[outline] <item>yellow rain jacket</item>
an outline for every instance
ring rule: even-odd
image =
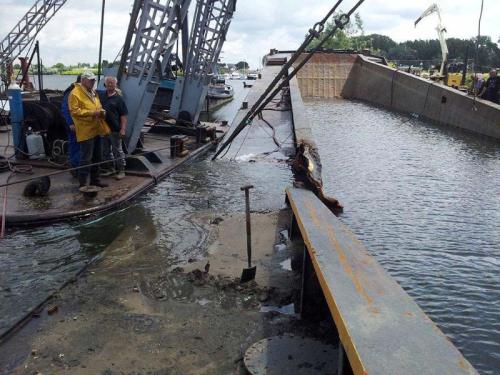
[[[77,142],[79,142],[91,139],[97,136],[106,135],[110,133],[110,130],[103,117],[95,117],[94,115],[95,111],[100,111],[103,109],[97,94],[93,90],[91,94],[79,83],[75,83],[75,87],[71,92],[68,99],[68,106],[75,125]]]

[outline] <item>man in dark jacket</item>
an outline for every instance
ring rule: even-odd
[[[500,103],[499,98],[500,92],[499,94],[500,88],[500,77],[497,76],[497,71],[494,69],[492,69],[489,74],[490,76],[484,85],[482,91],[480,95],[481,98],[491,101],[498,104]]]
[[[115,179],[122,180],[125,176],[124,170],[126,164],[125,159],[125,155],[122,148],[122,139],[125,137],[128,111],[125,102],[117,90],[117,78],[112,76],[107,76],[104,83],[106,91],[99,91],[100,100],[103,107],[106,111],[105,119],[111,131],[111,133],[104,142],[104,150],[103,148],[104,159],[119,159],[114,162],[116,169]],[[106,174],[108,175],[113,174],[114,170]]]

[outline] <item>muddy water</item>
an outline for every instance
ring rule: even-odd
[[[191,215],[198,210],[210,207],[225,212],[244,209],[238,186],[252,182],[257,188],[251,193],[256,198],[252,208],[257,210],[279,208],[283,200],[281,193],[291,177],[287,166],[270,158],[264,166],[248,163],[239,163],[221,160],[213,163],[207,158],[186,166],[164,181],[154,190],[122,210],[97,219],[25,230],[11,230],[0,244],[0,336],[13,325],[81,271],[87,264],[100,258],[103,250],[126,230],[134,230],[134,241],[144,240],[156,244],[155,248],[165,259],[165,267],[202,255],[203,247],[197,246],[205,240],[206,232],[191,220]],[[234,81],[235,99],[212,114],[213,119],[232,121],[249,89],[244,89],[242,81]],[[50,88],[60,88],[65,82],[55,79],[56,85]],[[266,189],[269,174],[272,181],[271,190]],[[183,234],[190,228],[188,238]]]
[[[314,100],[307,103],[307,110],[314,125],[315,138],[319,146],[326,189],[340,200],[346,209],[341,218],[360,238],[375,256],[462,351],[466,357],[482,374],[500,374],[500,231],[500,146],[498,142],[451,129],[445,129],[405,116],[388,112],[359,102]]]
[[[185,166],[161,183],[153,190],[120,211],[95,220],[59,225],[43,228],[10,231],[0,245],[0,334],[4,332],[23,316],[77,274],[87,263],[100,257],[103,250],[125,231],[132,232],[133,246],[124,243],[122,247],[131,251],[142,243],[149,243],[161,261],[161,266],[167,268],[190,259],[200,258],[204,255],[207,232],[191,218],[198,212],[206,209],[226,213],[244,210],[244,196],[239,187],[251,183],[256,186],[251,194],[252,210],[258,211],[278,209],[284,205],[284,188],[290,184],[291,174],[287,164],[269,159],[267,163],[243,163],[221,160],[212,163],[208,157]]]

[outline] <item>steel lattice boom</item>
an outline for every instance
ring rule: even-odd
[[[18,23],[0,43],[0,67],[8,62],[13,60],[22,54],[25,49],[33,42],[37,34],[68,0],[38,0],[28,11]]]
[[[198,0],[196,11],[193,22],[187,62],[184,77],[178,78],[171,106],[171,116],[178,117],[181,112],[188,112],[193,123],[197,122],[206,94],[208,87],[209,76],[218,60],[236,5],[236,0]]]
[[[120,86],[124,93],[124,98],[129,110],[129,118],[127,132],[128,151],[132,152],[135,148],[140,135],[140,132],[150,110],[163,73],[186,17],[191,0],[136,0],[132,13],[131,19],[118,74],[120,78]]]

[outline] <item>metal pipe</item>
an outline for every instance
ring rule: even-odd
[[[99,50],[98,65],[97,80],[98,85],[100,81],[101,72],[102,56],[103,34],[104,19],[105,11],[105,0],[102,0],[101,22],[100,29],[100,39]]]
[[[42,70],[40,56],[39,46],[39,42],[37,41],[36,40],[35,48],[37,55],[37,64],[38,84],[39,88],[38,86],[40,98],[41,102],[42,100],[42,93],[43,89],[42,80],[41,73],[42,75]]]
[[[248,263],[248,267],[251,268],[251,251],[252,253],[251,246],[251,228],[250,209],[249,190],[254,187],[252,185],[248,185],[243,187],[240,189],[245,191],[246,216],[246,223],[247,251]]]
[[[469,48],[470,44],[468,43],[467,42],[465,54],[464,63],[462,71],[461,86],[463,86],[465,85],[467,70],[468,61],[469,57]]]
[[[314,38],[319,36],[319,34],[323,31],[324,25],[328,19],[336,10],[343,0],[338,0],[336,4],[332,7],[325,17],[319,22],[315,24],[301,45],[288,61],[255,103],[236,128],[230,135],[227,141],[225,141],[217,151],[211,160],[214,160],[224,149],[241,131],[245,126],[249,124],[255,113],[257,112],[258,108],[264,108],[260,105],[279,81],[288,74],[288,70]],[[311,58],[315,51],[319,49],[324,43],[328,37],[332,35],[338,29],[337,25],[333,30],[333,32],[323,39],[323,43],[320,43],[313,51],[309,53],[308,61]],[[354,12],[364,0],[360,0],[351,10],[348,14],[349,17]],[[272,94],[270,101],[274,97],[275,93]],[[298,71],[296,68],[294,72]]]

